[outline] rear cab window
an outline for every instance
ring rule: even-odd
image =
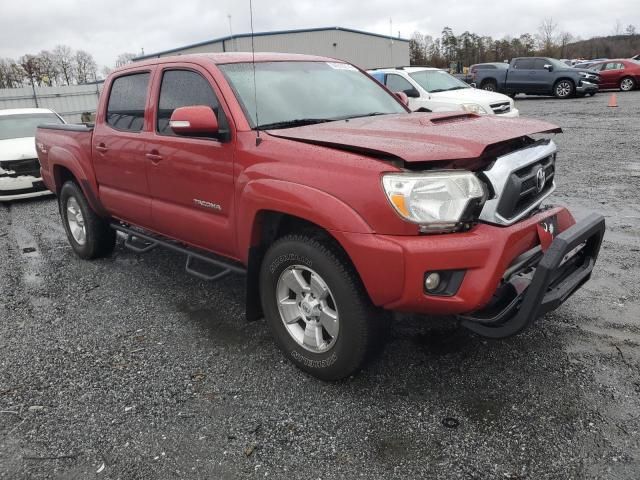
[[[220,139],[228,139],[229,129],[227,118],[213,89],[208,80],[199,73],[191,70],[179,69],[168,69],[163,71],[157,108],[156,132],[161,135],[175,136],[176,135],[170,127],[169,122],[171,115],[176,108],[188,106],[207,106],[211,108],[216,116],[219,126],[219,133],[211,138]]]
[[[122,76],[115,78],[111,85],[106,114],[106,123],[117,130],[133,132],[139,132],[143,130],[145,108],[150,76],[150,72],[142,72]]]

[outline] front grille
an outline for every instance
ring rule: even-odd
[[[490,106],[495,114],[505,114],[510,112],[511,110],[511,106],[510,102],[506,101],[508,102],[503,102],[492,104]]]
[[[555,190],[555,144],[550,140],[542,140],[524,148],[498,157],[491,167],[483,172],[484,176],[490,184],[493,196],[486,201],[479,218],[486,222],[504,225],[510,225],[537,208],[543,200]]]
[[[40,177],[40,165],[37,158],[31,158],[33,159],[28,159],[5,161],[0,162],[0,176],[14,178],[21,176],[33,176],[37,178]]]
[[[553,179],[555,172],[555,160],[553,154],[541,160],[517,171],[512,173],[506,184],[497,209],[498,213],[503,217],[507,219],[511,219],[526,211],[529,206],[533,204],[539,199],[547,195],[553,188],[554,184]],[[545,173],[543,186],[539,190],[537,175],[541,168]]]

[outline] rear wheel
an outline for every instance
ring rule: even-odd
[[[330,242],[303,235],[290,235],[280,239],[269,248],[262,263],[260,275],[261,300],[266,319],[278,345],[287,357],[299,368],[322,380],[338,380],[356,373],[375,350],[378,338],[380,318],[376,308],[372,305],[356,273],[341,251]]]
[[[482,90],[490,91],[494,92],[497,91],[497,83],[493,80],[486,80],[481,86]]]
[[[555,97],[563,99],[571,97],[575,91],[575,87],[573,83],[569,80],[561,80],[557,82],[554,86],[554,93]]]
[[[116,239],[116,232],[110,228],[109,223],[94,212],[89,205],[82,191],[76,183],[68,180],[61,189],[58,200],[60,212],[65,230],[70,244],[77,255],[84,259],[92,259],[110,255],[115,247]]]
[[[621,91],[630,91],[634,89],[635,87],[635,81],[633,78],[629,77],[624,77],[626,78],[621,79],[619,86],[619,87]]]

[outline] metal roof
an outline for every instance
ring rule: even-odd
[[[335,26],[337,27],[325,27],[305,29],[298,29],[277,31],[259,32],[253,34],[254,37],[298,33],[303,33],[325,31],[335,30],[366,35],[384,38],[404,42],[409,42],[408,39],[353,29]],[[170,49],[140,56],[133,58],[133,60],[142,60],[180,51],[186,49],[222,42],[234,39],[252,37],[251,33],[237,34],[231,35]]]

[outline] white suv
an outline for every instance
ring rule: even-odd
[[[454,77],[441,69],[424,67],[396,67],[371,70],[367,72],[394,93],[403,91],[408,97],[410,109],[414,111],[420,110],[433,112],[454,111],[463,111],[479,114],[495,114],[504,117],[519,117],[519,111],[515,108],[513,100],[507,96],[496,92],[491,92],[475,88]]]

